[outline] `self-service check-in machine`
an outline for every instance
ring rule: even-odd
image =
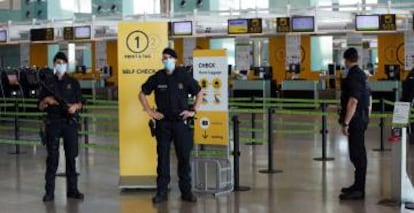
[[[38,72],[37,70],[29,68],[25,68],[20,71],[20,84],[22,87],[23,92],[23,96],[26,98],[38,98],[39,95],[40,83]]]
[[[380,201],[380,204],[389,204],[404,207],[408,209],[414,209],[414,188],[411,181],[407,171],[407,126],[409,122],[409,116],[411,108],[411,103],[407,102],[395,102],[393,118],[392,122],[393,124],[389,141],[392,145],[391,184],[391,199],[387,199]]]

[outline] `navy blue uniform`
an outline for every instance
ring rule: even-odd
[[[343,123],[346,115],[347,103],[351,97],[358,100],[356,111],[349,124],[349,129],[348,127],[349,134],[348,139],[350,159],[355,168],[355,179],[354,186],[356,190],[365,191],[365,183],[367,167],[367,159],[364,138],[369,119],[369,102],[370,92],[367,83],[367,76],[358,66],[354,66],[349,71],[349,73],[342,83],[341,106],[341,110],[340,119]]]
[[[151,76],[142,86],[142,92],[146,95],[150,95],[154,90],[157,111],[163,114],[164,118],[156,123],[156,133],[158,162],[157,169],[157,189],[159,193],[166,193],[170,179],[170,144],[173,140],[178,163],[179,188],[182,194],[189,194],[191,191],[191,177],[190,154],[193,147],[193,133],[191,129],[180,116],[180,113],[185,110],[190,110],[188,103],[188,99],[189,95],[196,96],[201,89],[196,81],[184,69],[176,68],[172,74],[168,75],[166,70],[161,70]]]
[[[45,122],[46,128],[46,143],[47,153],[48,153],[46,162],[47,166],[45,177],[46,183],[45,185],[46,193],[53,194],[55,186],[55,179],[59,158],[59,139],[63,137],[66,162],[67,189],[68,193],[77,192],[77,183],[76,164],[75,160],[78,154],[78,134],[79,126],[77,121],[72,117],[77,115],[69,115],[67,111],[67,107],[63,107],[54,105],[46,107],[47,117]],[[48,89],[42,87],[40,93],[39,101],[48,96],[53,96],[52,91],[55,95],[59,96],[69,104],[82,103],[83,100],[79,83],[77,80],[66,75],[65,75],[59,80],[55,75],[53,78],[49,78],[45,83]]]

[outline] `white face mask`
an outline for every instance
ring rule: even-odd
[[[59,64],[55,65],[55,74],[58,73],[56,74],[60,74],[62,75],[66,73],[67,71],[67,64]]]

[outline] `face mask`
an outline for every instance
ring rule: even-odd
[[[349,68],[347,67],[345,67],[344,71],[344,75],[346,78],[349,73]]]
[[[175,67],[175,59],[170,58],[170,59],[163,60],[165,61],[163,62],[166,70],[171,73],[174,71]]]
[[[64,74],[67,70],[67,64],[57,64],[55,67],[55,69],[56,73],[60,74]]]

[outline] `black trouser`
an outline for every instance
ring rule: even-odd
[[[182,121],[171,121],[163,120],[157,122],[156,127],[157,151],[158,158],[157,173],[157,190],[159,193],[163,193],[167,192],[170,179],[170,144],[173,140],[178,163],[178,167],[179,187],[182,194],[187,194],[191,192],[191,175],[190,154],[193,147],[193,138],[192,129]]]
[[[365,191],[365,187],[367,167],[367,158],[364,138],[365,134],[366,127],[363,125],[353,126],[351,125],[349,129],[349,134],[348,138],[350,159],[353,164],[355,168],[354,179],[354,185],[355,189],[361,191]]]
[[[46,121],[46,126],[47,140],[46,144],[47,150],[47,156],[46,163],[47,167],[45,177],[46,182],[45,189],[47,193],[54,193],[55,185],[55,178],[58,166],[59,160],[59,141],[60,137],[63,137],[65,154],[66,164],[67,192],[73,192],[77,191],[77,183],[76,162],[76,158],[78,154],[78,124],[64,119],[58,120],[50,120]]]

